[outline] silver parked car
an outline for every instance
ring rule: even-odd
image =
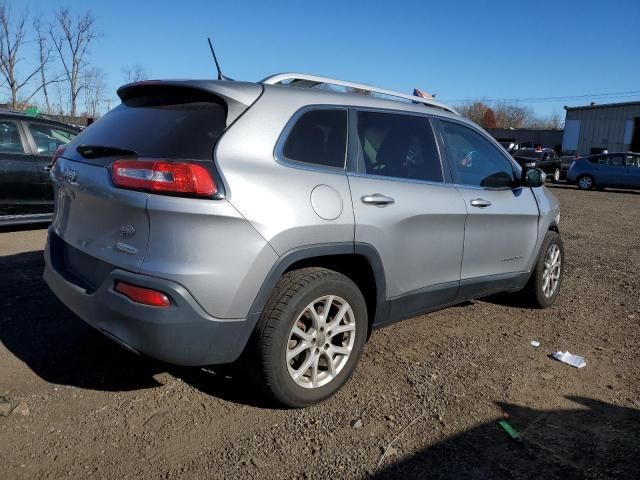
[[[148,81],[126,85],[117,90],[123,103],[88,128],[54,158],[51,171],[57,203],[46,249],[45,279],[53,292],[78,316],[126,348],[174,364],[196,366],[229,363],[241,359],[262,390],[286,406],[306,406],[327,398],[345,383],[354,370],[371,330],[403,319],[493,293],[521,291],[535,307],[548,307],[558,298],[565,256],[558,228],[560,205],[544,185],[544,173],[534,168],[522,169],[487,133],[446,106],[430,100],[348,82],[302,74],[280,74],[256,83],[225,81]],[[369,91],[368,96],[315,87],[328,85]]]

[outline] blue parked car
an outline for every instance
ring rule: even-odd
[[[579,189],[588,190],[595,188],[599,189],[607,187],[632,188],[640,188],[640,153],[609,153],[576,158],[571,164],[567,173],[567,181],[578,185]]]

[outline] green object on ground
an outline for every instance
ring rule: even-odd
[[[502,420],[497,423],[509,434],[509,435],[512,439],[516,440],[520,440],[520,436],[518,432],[505,420]]]
[[[26,110],[26,114],[30,116],[34,116],[34,117],[38,115],[38,108],[36,107],[28,107]]]

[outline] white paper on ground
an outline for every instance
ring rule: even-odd
[[[583,357],[576,355],[571,354],[569,351],[564,352],[558,351],[552,355],[554,358],[560,361],[568,364],[577,368],[582,368],[586,366],[586,361]]]
[[[530,342],[532,346],[536,347],[536,348],[540,346],[540,342],[538,341],[532,341]]]

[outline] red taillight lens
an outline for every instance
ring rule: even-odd
[[[114,290],[124,295],[134,302],[150,306],[163,307],[170,307],[170,301],[167,295],[158,291],[137,286],[123,282],[117,282]]]
[[[157,160],[118,160],[112,166],[112,179],[115,185],[122,188],[138,190],[145,190],[160,193],[169,193],[207,197],[214,195],[217,191],[216,185],[208,171],[200,165],[194,163],[161,161]]]

